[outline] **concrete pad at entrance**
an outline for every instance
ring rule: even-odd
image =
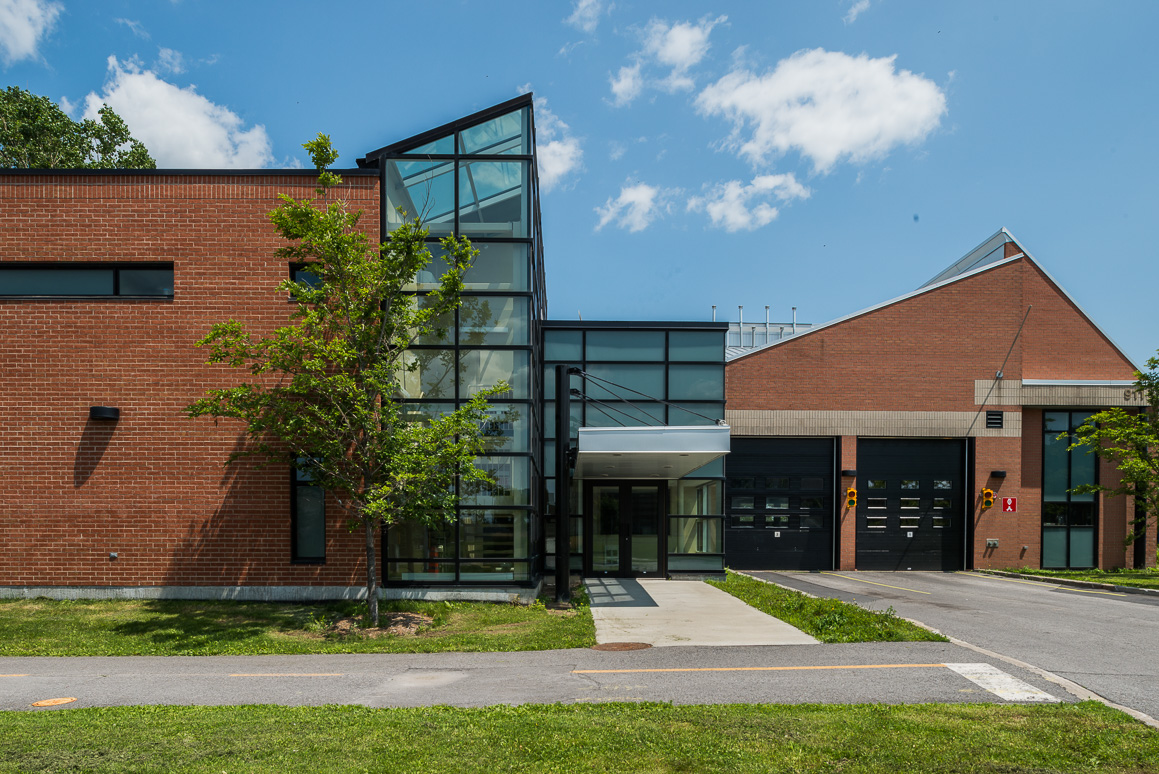
[[[726,593],[701,581],[683,581],[596,578],[584,580],[591,599],[591,610],[595,624],[597,644],[626,642],[645,643],[655,646],[730,646],[818,644],[817,640],[785,622],[767,615]]]

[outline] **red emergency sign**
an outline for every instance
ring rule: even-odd
[[[1015,513],[1017,510],[1017,497],[1004,497],[1002,500],[1002,511],[1005,513]]]

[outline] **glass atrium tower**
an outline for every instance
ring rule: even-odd
[[[529,94],[367,154],[358,165],[379,168],[383,200],[381,229],[384,236],[407,219],[418,219],[428,228],[434,262],[409,288],[420,306],[445,271],[438,240],[449,235],[467,236],[480,254],[466,275],[462,303],[453,320],[445,320],[446,336],[422,339],[410,353],[416,368],[403,379],[403,400],[419,417],[451,410],[475,394],[504,380],[511,387],[503,397],[493,399],[493,418],[488,431],[491,452],[482,464],[495,474],[499,487],[491,493],[462,495],[457,520],[442,530],[404,524],[390,529],[385,544],[384,579],[388,585],[474,584],[509,585],[533,581],[541,543],[542,447],[538,406],[542,397],[538,351],[545,300],[532,101]]]

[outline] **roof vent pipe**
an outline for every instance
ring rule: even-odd
[[[712,321],[716,323],[716,317],[717,305],[712,305]]]
[[[744,347],[743,319],[743,305],[738,305],[738,342],[739,346]]]
[[[793,306],[792,309],[792,333],[795,335],[797,331],[797,322],[796,317],[797,307]]]
[[[769,343],[770,328],[770,306],[765,304],[765,310],[766,314],[764,336],[764,343],[767,344]]]

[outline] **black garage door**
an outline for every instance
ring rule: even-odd
[[[950,571],[962,569],[964,517],[964,442],[959,440],[921,439],[859,439],[857,457],[859,498],[857,508],[856,567],[860,570],[931,570]]]
[[[736,569],[833,569],[834,479],[834,443],[832,438],[734,438],[727,460],[725,559],[727,566]]]

